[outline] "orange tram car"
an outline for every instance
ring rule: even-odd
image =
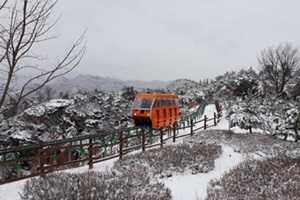
[[[177,120],[179,115],[179,99],[178,95],[174,94],[147,94],[141,93],[136,95],[132,107],[132,116],[135,126],[145,126],[150,127],[154,129],[158,129],[162,127],[174,124]]]

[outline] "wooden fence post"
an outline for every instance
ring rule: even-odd
[[[216,113],[214,111],[214,126],[218,125],[217,124],[216,119]]]
[[[142,129],[142,150],[144,153],[145,149],[145,131],[143,127]]]
[[[177,142],[176,141],[176,123],[174,123],[173,126],[173,143]]]
[[[68,153],[68,161],[70,162],[72,159],[71,149],[72,147],[72,143],[71,141],[68,149],[67,147]]]
[[[206,130],[207,124],[207,117],[208,116],[204,115],[204,130]]]
[[[5,180],[5,164],[3,164],[0,166],[1,168],[1,181],[4,182]]]
[[[193,134],[193,119],[191,119],[191,124],[190,122],[191,128],[190,127],[191,130],[191,137]]]
[[[89,136],[89,148],[88,146],[89,154],[89,164],[88,162],[89,165],[89,169],[92,169],[93,167],[93,140],[92,136]]]
[[[54,166],[55,164],[56,166],[57,162],[57,149],[56,151],[57,146],[54,146],[54,151],[52,157]],[[57,167],[54,167],[53,170],[54,171],[58,170],[57,169]]]
[[[123,132],[121,131],[119,135],[119,143],[120,141],[119,148],[119,159],[122,159],[123,157]]]
[[[161,127],[160,132],[160,148],[163,148],[163,131]]]
[[[7,165],[3,164],[1,166],[1,181],[4,182],[5,180],[6,170],[6,166]],[[5,161],[6,161],[6,154],[2,155],[2,160]],[[4,151],[6,148],[6,146],[4,146]]]
[[[43,141],[39,141],[38,156],[38,161],[39,169],[38,167],[40,175],[43,177],[44,177],[44,170],[43,165],[44,165],[43,161],[43,157],[42,159],[44,153],[42,152],[44,144]]]

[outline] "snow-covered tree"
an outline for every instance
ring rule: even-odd
[[[130,101],[133,101],[135,97],[135,96],[138,92],[133,88],[135,87],[127,87],[125,85],[121,92],[121,96]]]
[[[259,85],[257,73],[251,68],[250,67],[247,71],[243,69],[238,72],[230,71],[232,72],[227,72],[223,75],[216,77],[216,81],[213,82],[214,88],[214,94],[215,98],[224,101],[232,100],[236,98],[237,97],[244,97],[248,95],[249,93],[254,94],[258,92],[258,85]]]
[[[251,96],[250,96],[245,99],[246,100],[239,99],[233,102],[232,103],[231,107],[228,108],[228,117],[230,121],[230,127],[237,126],[243,129],[249,130],[250,133],[252,133],[252,129],[255,128],[260,128],[262,123],[261,117],[260,106],[258,106],[260,100],[255,98]]]
[[[300,51],[299,47],[295,47],[290,43],[286,43],[284,44],[280,44],[277,46],[270,47],[266,49],[262,50],[260,58],[258,59],[260,66],[261,70],[260,74],[263,78],[265,87],[268,88],[267,92],[275,95],[279,97],[285,97],[291,92],[287,89],[291,88],[289,84],[294,84],[295,78],[299,78],[300,68]]]

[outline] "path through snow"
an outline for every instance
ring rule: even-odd
[[[207,173],[203,173],[192,175],[193,174],[183,175],[178,175],[164,180],[165,185],[172,190],[173,200],[191,200],[196,199],[200,200],[205,199],[207,186],[211,179],[219,179],[224,173],[228,171],[233,167],[240,163],[243,159],[242,154],[233,151],[232,147],[226,146],[222,146],[222,154],[219,158],[215,160],[215,168],[211,171]]]

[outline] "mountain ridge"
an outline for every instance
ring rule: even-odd
[[[152,89],[164,89],[173,81],[163,81],[155,80],[151,81],[133,80],[121,80],[113,78],[106,77],[102,77],[95,75],[85,75],[81,74],[72,78],[68,78],[64,76],[60,77],[53,81],[49,83],[49,86],[58,91],[67,91],[82,90],[86,91],[95,90],[95,89],[107,92],[114,91],[121,91],[125,87],[133,87],[137,90],[142,90],[147,88]]]

